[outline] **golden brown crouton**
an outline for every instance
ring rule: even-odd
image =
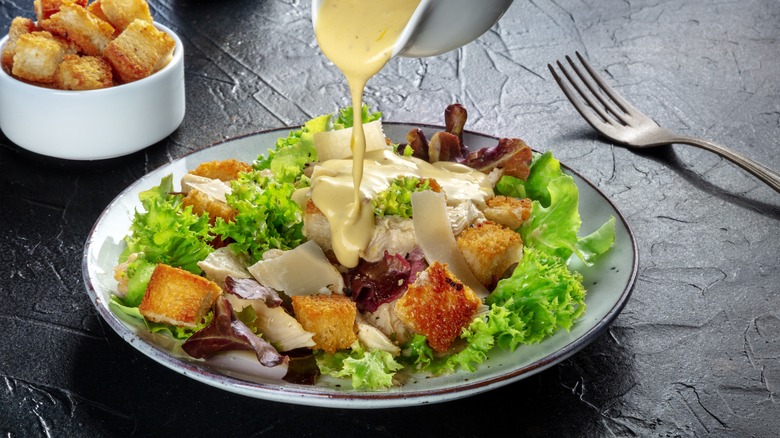
[[[191,189],[182,201],[183,207],[192,206],[192,212],[198,215],[207,214],[209,218],[209,222],[213,225],[217,217],[220,217],[227,222],[232,222],[238,212],[226,203],[214,199],[208,195],[196,189]]]
[[[60,10],[60,8],[64,2],[64,0],[34,0],[34,7],[37,19],[40,22],[48,18]],[[75,4],[81,7],[86,7],[88,0],[70,0]]]
[[[103,54],[114,69],[115,73],[122,82],[130,82],[144,78],[164,67],[170,59],[174,50],[175,42],[171,36],[155,28],[153,24],[142,20],[135,20],[117,37],[106,46]]]
[[[215,283],[203,277],[194,274],[182,269],[163,264],[159,264],[154,270],[139,308],[140,313],[148,320],[177,326],[193,328],[200,323],[221,292],[221,288]]]
[[[488,288],[492,287],[504,274],[508,268],[519,261],[522,256],[522,240],[519,234],[513,231],[494,223],[486,221],[464,230],[457,238],[457,244],[469,267],[479,281]]]
[[[9,30],[7,42],[6,43],[2,50],[2,67],[6,69],[9,73],[11,71],[15,52],[16,43],[21,35],[30,33],[36,30],[36,25],[32,20],[22,17],[17,17],[12,20]]]
[[[55,84],[58,89],[69,90],[89,90],[109,87],[113,85],[112,72],[111,67],[102,57],[88,56],[66,55],[60,64],[55,76]]]
[[[26,81],[44,83],[53,83],[58,66],[68,52],[67,46],[48,32],[32,32],[20,35],[16,44],[11,73],[18,78]]]
[[[102,10],[101,5],[101,0],[95,0],[87,6],[87,11],[89,12],[98,18],[112,25],[115,29],[115,36],[119,34],[124,29],[118,29],[109,19]]]
[[[532,202],[529,198],[521,199],[503,196],[496,196],[486,201],[486,208],[482,211],[486,219],[504,226],[510,229],[514,230],[520,227],[530,215]]]
[[[439,352],[447,351],[453,342],[461,333],[463,328],[469,324],[473,319],[481,302],[471,289],[456,278],[447,270],[445,265],[437,261],[431,265],[419,275],[414,283],[410,285],[404,295],[395,302],[395,313],[400,320],[415,332],[426,336],[429,344],[433,349]]]
[[[108,23],[88,12],[86,8],[65,0],[59,10],[49,18],[40,22],[40,26],[49,32],[60,35],[75,43],[85,55],[101,56],[107,44],[112,40],[114,33],[114,28]]]
[[[99,7],[104,15],[115,28],[122,30],[126,29],[136,18],[151,23],[153,22],[149,6],[146,0],[99,0]]]
[[[237,179],[240,173],[245,173],[252,170],[252,166],[248,163],[233,159],[227,159],[225,160],[213,161],[202,163],[189,173],[195,175],[213,179],[218,179],[224,181],[229,181]]]
[[[313,201],[309,199],[303,209],[303,216],[302,214],[303,226],[302,231],[304,236],[309,240],[313,241],[325,251],[332,251],[332,237],[329,222],[327,218],[316,206]]]
[[[315,343],[315,348],[320,349],[328,353],[333,353],[341,349],[348,349],[357,338],[356,319],[357,312],[355,303],[343,295],[332,294],[334,295],[304,295],[291,297],[295,317],[306,331],[314,333],[313,339]]]

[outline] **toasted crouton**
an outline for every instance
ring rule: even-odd
[[[325,251],[332,251],[332,237],[329,222],[327,218],[316,206],[313,201],[308,200],[304,206],[302,218],[303,222],[302,233],[307,239],[315,242]]]
[[[58,66],[68,52],[67,46],[48,32],[29,32],[20,35],[16,43],[13,59],[11,73],[18,78],[26,81],[42,83],[53,83]]]
[[[357,312],[355,303],[343,295],[333,294],[331,295],[303,295],[291,297],[295,317],[306,331],[314,333],[313,339],[315,343],[315,348],[320,349],[328,353],[333,353],[341,349],[349,348],[357,339],[356,316]]]
[[[36,30],[36,25],[32,20],[22,17],[15,17],[12,21],[9,29],[7,42],[6,43],[2,50],[2,67],[6,69],[9,73],[11,71],[13,62],[13,57],[15,53],[16,43],[21,35],[30,33]]]
[[[99,8],[103,14],[114,27],[122,31],[128,27],[135,19],[139,19],[151,23],[153,22],[149,6],[146,0],[99,0]]]
[[[233,159],[227,159],[225,160],[213,161],[202,163],[189,173],[199,176],[214,179],[218,179],[224,181],[229,181],[237,179],[240,173],[245,173],[252,170],[252,166],[248,163]]]
[[[482,211],[486,219],[504,226],[510,229],[514,230],[520,227],[525,220],[530,216],[532,203],[530,199],[521,199],[503,196],[496,196],[486,201],[486,208]]]
[[[64,37],[78,45],[82,52],[87,55],[100,56],[107,45],[112,40],[114,33],[114,28],[108,23],[88,12],[86,8],[65,0],[62,4],[59,11],[52,15],[47,19],[40,22],[41,27],[50,32]]]
[[[124,29],[118,29],[109,19],[102,10],[101,5],[101,0],[95,0],[86,7],[87,11],[103,21],[107,22],[113,26],[115,30],[115,37]]]
[[[175,42],[171,36],[155,28],[153,24],[142,20],[135,20],[117,37],[106,46],[104,56],[114,68],[115,73],[122,82],[130,82],[144,78],[164,67],[170,59],[174,50]]]
[[[89,56],[66,55],[60,64],[55,75],[55,83],[58,89],[69,90],[90,90],[111,87],[113,83],[111,66],[101,57]]]
[[[59,11],[62,5],[67,0],[34,0],[34,7],[37,19],[40,22],[48,18],[52,15]],[[86,7],[88,0],[70,0],[75,4],[81,7]]]
[[[192,206],[193,213],[200,215],[207,214],[209,218],[209,222],[213,225],[217,217],[220,217],[227,222],[232,222],[239,211],[233,209],[230,205],[212,198],[207,194],[195,189],[191,189],[184,198],[182,202],[183,207]]]
[[[182,269],[163,264],[159,264],[154,270],[139,308],[140,313],[148,320],[183,327],[194,328],[200,323],[221,292],[221,288],[215,283],[203,277],[194,274]]]
[[[400,320],[415,332],[426,336],[429,344],[435,351],[446,352],[465,327],[473,320],[481,301],[468,286],[462,283],[447,270],[445,265],[439,262],[435,262],[418,276],[416,281],[410,285],[404,295],[395,302],[395,313]]]
[[[504,274],[508,268],[519,261],[522,256],[522,240],[519,234],[513,231],[494,223],[486,221],[469,228],[462,232],[457,239],[457,244],[469,267],[479,281],[488,288],[492,287]]]

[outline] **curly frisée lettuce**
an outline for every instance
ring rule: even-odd
[[[136,211],[128,234],[125,239],[127,246],[120,257],[120,262],[129,262],[125,274],[127,278],[128,289],[123,299],[123,303],[130,306],[139,306],[155,265],[161,263],[177,266],[196,274],[203,272],[196,264],[214,250],[208,243],[214,238],[209,233],[208,217],[198,215],[192,212],[192,207],[182,207],[183,195],[173,193],[172,174],[162,178],[160,185],[138,194],[145,211]],[[132,261],[127,261],[131,254],[137,255]]]
[[[350,351],[342,351],[332,354],[318,354],[316,358],[320,371],[324,375],[330,375],[334,377],[346,377],[351,379],[353,389],[364,389],[375,390],[388,388],[394,385],[393,378],[396,372],[401,370],[405,367],[396,361],[391,353],[380,350],[366,350],[357,340],[352,346]]]
[[[428,190],[432,190],[429,179],[407,176],[395,178],[390,184],[388,188],[377,194],[373,199],[374,210],[377,217],[382,217],[386,215],[393,215],[408,218],[412,218],[412,209],[411,196],[413,192]]]
[[[224,240],[230,239],[230,246],[236,253],[245,254],[254,262],[259,261],[266,250],[273,249],[291,249],[303,242],[302,208],[291,198],[296,186],[289,182],[281,182],[268,177],[260,171],[255,170],[240,175],[238,179],[231,181],[232,193],[226,195],[227,203],[239,212],[232,221],[228,222],[221,218],[216,219],[212,231]]]
[[[526,246],[522,259],[510,277],[499,281],[495,290],[486,300],[486,304],[503,306],[519,317],[523,324],[523,343],[537,343],[561,328],[569,331],[573,324],[584,312],[586,307],[584,300],[586,292],[582,284],[582,277],[580,273],[569,270],[563,259]]]
[[[144,208],[144,212],[136,212],[130,229],[131,233],[126,237],[127,247],[124,256],[125,260],[130,253],[143,253],[146,260],[155,263],[165,263],[177,266],[197,274],[202,272],[197,263],[205,258],[214,249],[207,243],[213,239],[209,234],[208,217],[194,214],[191,207],[182,207],[182,195],[173,193],[172,174],[163,178],[160,185],[141,193],[139,197]]]
[[[310,120],[299,129],[290,132],[288,136],[278,138],[275,145],[275,149],[270,150],[267,157],[260,155],[252,166],[257,170],[270,169],[277,181],[282,182],[295,183],[303,180],[303,184],[307,183],[303,171],[307,163],[317,161],[317,154],[314,144],[313,134],[328,130],[332,119],[332,115],[323,115]]]
[[[333,123],[333,129],[343,129],[352,127],[354,123],[354,113],[353,109],[351,106],[344,108],[339,110]],[[368,106],[364,104],[361,109],[361,115],[363,123],[366,124],[381,119],[382,113],[380,112],[372,112]]]

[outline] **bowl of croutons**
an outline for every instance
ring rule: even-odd
[[[183,45],[179,37],[171,30],[153,20],[146,0],[33,0],[34,18],[14,17],[6,36],[0,42],[0,128],[7,138],[20,147],[38,154],[69,160],[102,160],[130,154],[159,142],[175,131],[184,119],[185,107]]]

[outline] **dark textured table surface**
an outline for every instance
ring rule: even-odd
[[[690,436],[769,437],[780,433],[780,195],[714,154],[680,145],[639,153],[617,147],[596,136],[565,99],[548,72],[547,64],[579,50],[615,87],[665,126],[726,145],[780,170],[780,6],[777,0],[726,2],[707,0],[517,1],[494,28],[467,47],[430,59],[394,59],[369,85],[365,99],[389,121],[441,124],[444,106],[460,101],[470,110],[468,129],[498,136],[519,136],[536,149],[552,149],[557,157],[595,183],[625,215],[636,236],[640,254],[638,279],[629,302],[608,330],[578,354],[539,374],[487,393],[447,403],[386,410],[343,410],[290,405],[240,396],[191,380],[154,362],[123,341],[102,321],[87,297],[80,269],[84,242],[97,216],[120,191],[144,174],[190,152],[247,133],[298,124],[347,104],[347,90],[341,75],[320,53],[312,32],[309,1],[287,0],[163,0],[150,2],[155,19],[178,32],[185,44],[187,114],[180,128],[164,141],[125,158],[89,163],[64,162],[30,155],[0,135],[0,430],[5,437],[56,436]],[[32,16],[32,0],[8,0],[0,3],[0,27],[5,30],[14,16]]]

